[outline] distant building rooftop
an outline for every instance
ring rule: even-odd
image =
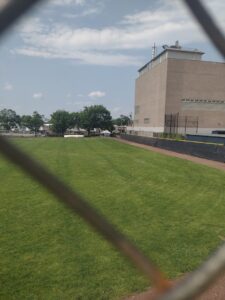
[[[201,60],[201,56],[205,53],[197,49],[193,49],[183,48],[180,46],[178,40],[177,42],[176,40],[175,45],[167,46],[169,45],[164,45],[162,46],[163,50],[159,54],[154,57],[142,67],[137,71],[141,74],[143,70],[150,66],[154,66],[162,61],[167,58],[179,59],[196,60]]]

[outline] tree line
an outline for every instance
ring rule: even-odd
[[[94,105],[90,106],[86,106],[82,111],[78,112],[68,112],[64,110],[58,110],[52,113],[50,118],[48,122],[51,124],[50,127],[53,132],[59,135],[63,135],[66,130],[76,128],[79,130],[81,128],[87,130],[88,134],[95,128],[99,128],[102,130],[107,130],[111,131],[114,129],[114,125],[123,126],[130,125],[131,121],[131,116],[127,116],[123,115],[116,119],[112,119],[111,113],[102,105]],[[35,133],[35,134],[39,132],[41,126],[43,126],[45,122],[45,117],[36,111],[34,111],[32,115],[25,115],[19,116],[14,110],[10,109],[4,109],[0,111],[0,127],[4,130],[10,130],[24,128],[24,127]]]

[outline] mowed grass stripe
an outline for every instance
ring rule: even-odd
[[[225,209],[225,190],[224,186],[225,173],[211,168],[119,143],[113,140],[100,138],[72,140],[40,138],[15,140],[16,143],[29,153],[33,155],[89,201],[120,229],[139,245],[146,254],[151,256],[171,278],[192,270],[218,245],[225,235],[224,215]],[[79,217],[75,216],[38,185],[2,158],[0,164],[1,185],[0,194],[0,299],[118,299],[130,293],[142,290],[150,284],[100,237],[89,228]]]

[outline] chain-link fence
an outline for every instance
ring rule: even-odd
[[[225,243],[220,246],[199,268],[183,280],[173,287],[154,263],[148,258],[131,242],[122,234],[118,231],[101,215],[91,207],[88,203],[56,177],[26,154],[8,141],[5,137],[0,136],[0,152],[8,159],[15,164],[41,184],[57,198],[68,205],[74,212],[78,214],[117,249],[134,263],[152,282],[155,286],[158,292],[158,299],[162,300],[191,299],[202,292],[225,268]],[[183,0],[202,26],[209,37],[221,54],[225,57],[225,39],[222,32],[218,29],[214,21],[205,8],[199,0]],[[33,6],[42,0],[7,0],[0,13],[0,35],[4,34],[16,20]]]

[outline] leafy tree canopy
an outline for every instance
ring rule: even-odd
[[[21,118],[21,125],[22,125],[28,128],[36,133],[38,132],[40,127],[44,124],[43,118],[42,114],[41,116],[37,111],[34,111],[32,116],[30,115],[23,115]]]
[[[107,130],[112,130],[113,126],[112,125],[112,118],[110,113],[104,106],[100,105],[92,105],[94,106],[85,107],[83,111],[80,114],[81,123],[81,127],[85,129],[89,132],[95,128],[99,128],[104,130],[109,129]]]
[[[11,109],[4,109],[0,111],[0,124],[4,129],[9,130],[12,128],[18,127],[18,126],[20,123],[20,116],[16,114],[16,112]]]
[[[78,130],[80,128],[81,122],[81,113],[79,112],[73,112],[71,113],[70,114],[70,121],[69,128],[75,128],[75,126]]]
[[[58,110],[51,115],[51,120],[52,128],[53,132],[54,132],[60,135],[63,135],[67,129],[71,126],[71,120],[70,113],[66,111],[62,110]]]
[[[132,121],[132,116],[130,115],[128,116],[124,115],[120,115],[120,117],[116,119],[113,120],[113,124],[115,125],[122,126],[126,126],[131,125]]]

